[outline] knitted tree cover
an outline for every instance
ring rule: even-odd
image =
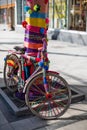
[[[25,49],[26,47],[26,53],[33,56],[37,56],[38,48],[43,46],[42,38],[45,37],[47,38],[47,32],[49,21],[48,17],[47,19],[48,7],[48,0],[27,0],[26,2],[26,6],[24,7],[25,15],[26,13],[25,19],[26,20],[22,22],[22,25],[25,29],[24,44]]]

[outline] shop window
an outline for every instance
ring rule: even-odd
[[[71,1],[70,14],[70,20],[69,18],[70,22],[70,29],[75,30],[82,31],[86,31],[86,16],[87,10],[86,12],[87,8],[86,5],[87,7],[87,1],[85,0],[73,0]]]
[[[60,29],[64,29],[66,26],[66,16],[67,18],[66,14],[67,16],[66,11],[67,7],[66,9],[66,4],[67,0],[50,0],[49,3],[49,12],[50,26],[49,27],[59,28]]]
[[[24,7],[26,3],[26,0],[17,0],[17,24],[21,24],[21,23],[24,19],[25,18],[24,11]]]
[[[6,19],[6,16],[5,9],[0,9],[0,24],[5,23]]]
[[[17,0],[17,24],[21,24],[22,18],[22,2],[19,0]]]
[[[49,16],[50,22],[49,23],[49,27],[52,27],[53,21],[53,11],[52,0],[50,0],[49,3]]]

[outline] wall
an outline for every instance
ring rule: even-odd
[[[60,41],[69,42],[73,44],[75,43],[78,44],[83,45],[87,45],[87,32],[76,31],[70,30],[63,30],[53,29],[49,29],[48,32],[48,39],[59,40]]]

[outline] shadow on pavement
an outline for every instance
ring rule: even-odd
[[[15,44],[13,45],[18,44],[23,44],[23,42],[19,42],[15,41],[17,42],[0,42],[0,44],[3,44],[1,45],[6,44]]]
[[[56,55],[54,54],[59,55],[71,56],[82,57],[87,57],[87,55],[82,55],[76,54],[64,53],[51,52],[48,52],[48,54]]]
[[[75,79],[73,80],[79,81],[85,85],[87,85],[87,81],[82,80],[84,79],[79,78],[76,76],[71,75],[62,71],[59,72],[66,76],[71,78],[72,80]]]

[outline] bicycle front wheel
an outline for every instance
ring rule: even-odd
[[[34,77],[33,78],[28,84],[27,82],[27,87],[25,95],[25,100],[27,105],[32,112],[32,113],[41,118],[46,119],[54,119],[59,117],[63,115],[69,107],[71,102],[71,91],[69,87],[67,82],[58,74],[52,71],[48,71],[46,74],[46,77],[48,85],[48,92],[49,94],[47,95],[44,88],[43,79],[43,73],[39,73]]]
[[[22,72],[21,73],[22,69],[21,71],[21,65],[19,61],[19,59],[15,54],[11,54],[7,56],[5,61],[4,68],[4,80],[6,87],[10,90],[8,91],[15,92],[18,88],[17,89],[18,82],[18,77],[20,77]]]

